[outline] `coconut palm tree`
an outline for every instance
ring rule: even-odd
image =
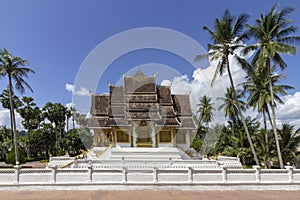
[[[70,109],[72,117],[72,122],[73,130],[75,127],[75,116],[77,115],[77,111],[76,108],[72,107]]]
[[[69,109],[67,109],[65,115],[66,113],[66,130],[68,133],[69,129],[69,119],[71,118],[72,114],[71,110]]]
[[[230,84],[232,88],[234,100],[237,98],[234,81],[233,81],[230,62],[229,61],[230,57],[237,60],[244,68],[248,66],[246,61],[236,53],[236,49],[240,49],[246,47],[241,43],[247,38],[247,34],[243,33],[244,26],[250,16],[243,14],[239,15],[237,19],[234,15],[231,15],[229,10],[226,10],[222,18],[220,19],[216,19],[214,27],[216,27],[214,31],[210,30],[208,27],[204,26],[203,29],[209,32],[213,41],[213,44],[208,44],[209,53],[206,55],[199,55],[194,59],[197,60],[204,58],[208,56],[211,61],[218,61],[217,67],[214,76],[212,80],[212,84],[213,84],[217,76],[222,76],[226,70],[228,74]],[[246,124],[241,108],[239,104],[237,104],[238,112],[243,124],[253,155],[255,161],[258,166],[259,162]]]
[[[3,108],[10,109],[10,105],[9,90],[5,89],[5,91],[4,89],[1,95],[0,93],[0,101],[2,105]],[[15,93],[12,93],[12,97],[14,105],[14,108],[17,108],[22,104],[19,98],[17,98],[19,97],[13,94]],[[13,130],[13,126],[12,117],[10,114],[10,123],[11,129],[12,131]],[[13,146],[13,132],[11,131],[11,140]]]
[[[213,106],[214,103],[210,102],[213,100],[211,98],[206,95],[204,95],[200,100],[200,104],[197,104],[197,106],[199,106],[198,112],[199,114],[199,124],[200,126],[202,122],[206,123],[207,128],[210,121],[211,122],[213,119],[213,111],[216,109]]]
[[[224,103],[219,106],[218,110],[220,110],[224,109],[225,118],[226,117],[228,117],[232,122],[232,128],[234,131],[234,126],[237,122],[239,118],[238,115],[238,106],[239,104],[242,111],[246,111],[245,104],[245,102],[239,99],[243,98],[241,97],[243,96],[241,91],[239,90],[236,91],[236,98],[234,98],[232,87],[228,87],[226,92],[225,97],[219,97],[216,99],[223,101]]]
[[[300,42],[300,36],[291,36],[292,33],[295,33],[297,26],[291,25],[292,21],[286,17],[294,11],[293,7],[288,7],[278,10],[278,3],[271,8],[270,12],[266,14],[262,14],[260,18],[256,20],[255,26],[248,25],[249,30],[248,34],[254,38],[258,42],[244,49],[244,53],[248,53],[250,51],[257,50],[252,60],[252,65],[257,67],[260,70],[264,68],[268,70],[268,79],[271,80],[272,74],[273,71],[271,67],[272,63],[279,65],[282,70],[286,68],[287,66],[280,54],[290,54],[294,55],[296,52],[296,47],[291,44],[296,42]],[[276,124],[276,119],[274,97],[274,92],[273,88],[272,81],[269,81],[269,84],[271,100],[272,122],[273,126],[272,126],[275,138],[278,156],[279,163],[281,168],[283,168],[283,163],[277,131]]]
[[[265,70],[256,70],[248,71],[248,74],[245,82],[241,84],[246,92],[250,92],[247,101],[247,106],[253,107],[253,109],[257,109],[258,112],[263,114],[265,126],[266,128],[266,122],[265,124],[266,119],[265,114],[269,112],[268,105],[271,105],[271,94],[270,90],[269,85],[268,71],[264,69]],[[287,85],[275,84],[277,83],[283,78],[285,78],[284,74],[274,74],[271,78],[273,90],[273,94],[275,102],[275,107],[277,102],[281,104],[284,104],[279,95],[287,95],[286,90],[293,89],[295,89],[291,86]]]
[[[269,106],[271,106],[271,95],[269,85],[268,71],[265,68],[260,70],[256,70],[252,69],[248,71],[248,74],[246,78],[246,82],[242,83],[245,91],[250,93],[247,100],[247,106],[253,107],[253,109],[257,109],[257,111],[263,115],[264,129],[267,130],[266,117],[266,113],[272,126],[272,122],[269,110]],[[281,79],[286,77],[282,74],[273,74],[272,77],[272,83],[274,99],[278,103],[282,104],[284,103],[281,99],[279,95],[287,95],[286,90],[294,88],[292,86],[277,84]],[[265,134],[266,149],[268,160],[269,166],[270,168],[270,159],[268,155],[269,144],[268,133]],[[274,69],[274,67],[271,68]],[[276,102],[275,105],[276,107]]]
[[[4,76],[8,78],[8,85],[10,104],[10,114],[12,117],[13,127],[14,141],[15,157],[16,165],[19,165],[19,158],[18,149],[17,136],[16,123],[14,110],[13,95],[13,82],[15,82],[15,89],[21,93],[24,93],[26,87],[31,91],[33,90],[32,89],[28,83],[23,78],[27,78],[29,73],[33,73],[35,72],[31,69],[26,67],[24,67],[28,65],[28,61],[21,58],[13,55],[8,51],[4,48],[0,51],[0,76]]]
[[[280,142],[282,152],[282,156],[284,164],[287,164],[288,162],[295,163],[296,159],[296,153],[298,148],[300,144],[300,128],[294,131],[294,126],[287,124],[282,124],[282,128],[278,130],[278,132],[280,136],[281,139]]]

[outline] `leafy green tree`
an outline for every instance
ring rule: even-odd
[[[23,78],[27,78],[29,73],[33,73],[35,72],[31,69],[26,67],[24,67],[28,65],[28,61],[16,56],[14,56],[4,48],[0,51],[0,76],[4,76],[8,78],[8,87],[10,103],[10,114],[12,119],[13,129],[12,129],[14,136],[15,159],[17,166],[19,163],[19,157],[18,150],[17,133],[15,115],[14,109],[15,111],[15,109],[13,101],[13,80],[15,83],[15,89],[21,93],[24,93],[26,87],[30,89],[31,92],[32,90],[30,86]]]
[[[43,145],[42,149],[46,152],[46,156],[49,157],[51,153],[51,155],[56,155],[56,152],[59,150],[57,146],[57,140],[58,130],[49,123],[44,123],[40,126],[42,127],[38,130],[36,131],[38,132],[37,134],[42,136]]]
[[[262,128],[256,132],[253,136],[254,139],[253,139],[257,153],[259,158],[263,161],[265,168],[271,168],[271,161],[276,155],[276,146],[274,137],[272,132],[264,128]]]
[[[88,126],[89,119],[87,118],[86,114],[82,114],[77,112],[75,116],[75,120],[77,124],[78,124],[80,128],[86,128],[84,129],[88,130],[87,126]]]
[[[85,148],[83,149],[87,149],[92,148],[93,142],[93,138],[91,134],[88,130],[85,129],[87,128],[78,128],[77,131],[80,138]]]
[[[203,27],[203,29],[208,31],[212,38],[213,44],[208,44],[209,53],[206,55],[201,55],[196,57],[196,60],[209,56],[210,61],[218,61],[217,67],[213,78],[212,85],[218,75],[222,76],[226,70],[227,71],[234,98],[235,100],[237,97],[236,90],[232,76],[230,63],[229,62],[229,58],[231,57],[236,60],[240,63],[242,67],[248,67],[247,62],[235,52],[239,49],[246,47],[241,43],[247,38],[247,34],[243,33],[244,26],[248,19],[248,15],[242,13],[235,21],[236,17],[233,15],[231,15],[229,10],[226,10],[222,18],[220,19],[216,19],[214,27],[215,27],[215,30],[210,30],[207,26]],[[244,117],[241,109],[239,104],[237,104],[238,112],[244,126],[245,131],[251,148],[252,153],[257,165],[259,165],[259,162],[251,139]]]
[[[32,130],[31,133],[31,144],[30,149],[31,147],[31,153],[34,158],[35,159],[39,158],[38,157],[43,155],[44,151],[45,143],[47,143],[48,142],[44,140],[49,138],[48,136],[44,137],[44,133],[47,132],[42,130],[43,129],[39,129],[37,130]],[[53,139],[54,138],[50,138],[52,142]]]
[[[86,149],[82,142],[77,129],[73,129],[67,132],[65,140],[67,148],[66,148],[68,152],[71,156],[74,156],[80,154],[81,151],[79,150],[86,150]]]
[[[271,79],[273,71],[271,67],[272,63],[279,65],[282,70],[286,68],[287,66],[280,54],[290,54],[294,55],[296,52],[296,47],[292,45],[293,43],[300,42],[300,36],[291,36],[291,34],[296,32],[297,26],[291,25],[292,21],[286,17],[294,11],[293,7],[288,7],[278,10],[278,3],[271,8],[270,12],[266,14],[262,14],[260,18],[256,20],[255,26],[248,25],[249,30],[249,34],[258,42],[244,49],[246,54],[250,51],[257,50],[252,60],[252,65],[257,67],[259,70],[266,69],[268,72],[269,85],[271,98],[272,126],[275,138],[280,168],[283,168],[283,163],[277,131],[276,124],[275,104],[274,99],[274,92],[272,83]]]
[[[10,109],[10,105],[9,90],[5,89],[0,96],[0,101],[1,103],[3,108]],[[13,94],[15,93],[12,93],[12,97],[14,106],[14,108],[18,108],[21,104],[21,102],[19,98],[17,98],[19,97]],[[11,116],[10,114],[10,120],[11,130],[13,130],[12,114]],[[11,142],[13,142],[13,132],[11,132]]]
[[[9,150],[10,149],[12,148],[11,137],[10,139],[11,133],[12,131],[4,125],[5,126],[0,126],[0,160],[4,160],[5,159],[7,154]]]
[[[43,116],[48,119],[51,123],[55,125],[56,130],[58,130],[59,134],[59,140],[57,140],[57,142],[61,142],[60,146],[63,148],[64,148],[64,144],[61,139],[64,138],[64,129],[65,125],[67,108],[59,103],[53,103],[49,102],[43,107],[42,112],[43,110]],[[64,150],[65,149],[61,150],[64,151]]]
[[[15,158],[16,160],[15,152],[19,152],[19,160],[20,164],[26,163],[26,154],[24,150],[24,149],[19,147],[18,151],[14,151],[16,150],[13,148],[9,151],[5,160],[5,163],[14,165],[16,162],[16,161]]]
[[[212,152],[216,155],[221,154],[221,155],[230,156],[237,156],[241,158],[241,162],[244,164],[251,164],[256,161],[254,160],[253,159],[252,152],[249,143],[249,141],[244,133],[245,132],[243,124],[241,120],[239,119],[236,124],[235,132],[234,133],[230,130],[232,130],[232,122],[227,126],[222,129],[222,132],[218,141],[215,146],[215,147]],[[257,141],[255,140],[255,136],[257,133],[258,129],[261,125],[255,119],[253,120],[249,117],[245,118],[249,132],[253,141]]]
[[[282,124],[282,128],[278,130],[279,135],[281,139],[280,140],[280,144],[282,152],[283,163],[286,164],[287,164],[288,162],[296,164],[297,155],[296,157],[297,150],[300,144],[300,128],[294,131],[294,126],[293,126],[289,124]]]
[[[24,96],[22,99],[23,102],[21,107],[17,109],[17,111],[21,116],[23,119],[22,124],[27,131],[28,138],[27,149],[29,159],[31,157],[31,153],[30,148],[31,144],[30,137],[31,131],[36,129],[39,127],[40,121],[41,110],[37,107],[35,102],[34,102],[32,97],[28,97]]]

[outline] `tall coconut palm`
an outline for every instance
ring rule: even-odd
[[[16,165],[19,165],[19,156],[18,151],[17,134],[16,123],[14,110],[13,95],[13,82],[15,82],[15,89],[19,91],[20,93],[24,93],[26,87],[31,91],[33,90],[32,89],[28,83],[23,78],[27,78],[29,73],[33,73],[35,72],[31,69],[26,67],[24,67],[28,65],[28,61],[21,58],[13,55],[8,51],[4,48],[0,51],[0,76],[4,76],[8,78],[8,85],[10,104],[10,115],[12,116],[13,128],[14,139],[15,155]]]
[[[269,80],[271,80],[272,75],[272,71],[271,67],[272,63],[279,65],[282,70],[286,68],[287,66],[280,54],[290,54],[294,55],[296,52],[296,47],[291,44],[296,42],[300,42],[300,36],[291,36],[292,33],[295,33],[297,26],[291,25],[292,21],[286,17],[295,10],[291,7],[288,7],[278,10],[278,3],[271,8],[270,12],[266,14],[262,14],[260,18],[256,20],[256,24],[254,26],[248,25],[249,29],[249,35],[253,37],[257,42],[257,43],[245,48],[245,53],[253,50],[257,50],[253,58],[252,62],[253,66],[255,66],[259,69],[266,68],[268,71],[268,76]],[[283,163],[277,131],[276,124],[276,119],[274,97],[274,92],[272,82],[273,81],[269,81],[269,85],[271,98],[271,105],[273,130],[275,138],[278,156],[279,163],[281,168],[283,168]]]
[[[5,91],[4,89],[1,95],[0,93],[0,101],[2,105],[3,108],[10,109],[10,105],[9,90],[5,89]],[[14,105],[14,108],[18,108],[22,104],[19,98],[17,98],[19,97],[13,94],[15,93],[12,93],[12,97]],[[13,126],[12,117],[10,114],[10,123],[11,129],[12,131],[13,130]],[[13,132],[11,131],[11,140],[13,146]]]
[[[247,101],[247,106],[253,107],[253,109],[257,109],[257,111],[263,115],[264,129],[267,130],[266,117],[266,113],[272,126],[272,121],[270,116],[269,107],[271,104],[271,96],[269,84],[268,72],[265,68],[258,70],[249,70],[246,78],[246,82],[242,83],[245,90],[249,92],[249,95]],[[279,95],[287,95],[286,90],[293,89],[293,87],[286,85],[277,84],[281,79],[286,77],[282,74],[273,74],[272,77],[272,83],[274,99],[278,103],[282,104],[284,103],[281,99]],[[269,138],[266,132],[265,138],[267,158],[269,167],[270,167],[269,146]],[[274,67],[271,68],[274,69]],[[275,105],[276,107],[276,102]]]
[[[220,19],[216,19],[214,27],[216,27],[214,31],[210,30],[208,27],[204,26],[203,29],[209,32],[213,41],[213,44],[208,44],[209,53],[206,56],[209,56],[210,61],[217,60],[218,64],[213,78],[212,85],[218,75],[222,76],[226,70],[229,77],[230,84],[232,88],[233,94],[234,99],[236,99],[236,92],[234,82],[232,77],[231,66],[229,62],[230,57],[239,61],[243,68],[244,67],[248,66],[245,60],[239,56],[236,52],[237,48],[238,49],[246,47],[242,44],[243,40],[247,38],[247,34],[243,33],[244,26],[250,16],[243,14],[239,15],[237,19],[234,15],[231,15],[229,10],[226,10],[222,18]],[[237,104],[238,112],[243,124],[253,155],[255,161],[258,166],[259,163],[245,120],[241,109],[239,104]],[[194,58],[197,59],[205,58],[205,55],[201,55]]]
[[[213,106],[214,103],[210,102],[213,100],[211,98],[206,95],[204,95],[200,100],[200,104],[197,104],[199,107],[198,111],[199,115],[199,124],[200,126],[202,122],[206,123],[207,128],[210,121],[211,122],[213,119],[213,111],[216,109]]]
[[[240,90],[237,90],[236,93],[236,98],[234,98],[232,87],[228,87],[227,90],[226,94],[225,92],[225,97],[218,97],[218,101],[219,100],[223,101],[223,104],[220,105],[218,109],[219,110],[225,109],[224,110],[225,117],[228,117],[232,122],[233,130],[234,128],[234,126],[237,122],[239,118],[238,117],[238,107],[237,105],[239,104],[242,111],[246,111],[245,104],[245,102],[239,99],[243,98],[242,97],[242,94]]]
[[[71,110],[68,108],[66,111],[66,130],[68,133],[69,129],[69,119],[71,118],[72,114]]]
[[[71,106],[70,110],[72,117],[72,122],[73,130],[75,127],[75,116],[77,115],[77,111],[76,108],[72,107]]]
[[[294,126],[287,124],[282,124],[282,128],[278,130],[279,134],[281,138],[280,143],[281,146],[284,164],[287,164],[287,162],[295,163],[296,161],[296,153],[298,148],[300,144],[300,128],[299,128],[296,130],[294,130]]]

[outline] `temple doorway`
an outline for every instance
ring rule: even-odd
[[[136,141],[137,147],[152,147],[152,129],[147,122],[143,121],[141,122],[140,122],[138,127],[135,130],[137,138]]]

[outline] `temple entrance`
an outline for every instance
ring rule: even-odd
[[[148,123],[144,121],[143,120],[135,130],[137,138],[136,141],[137,147],[152,147],[152,130]]]

